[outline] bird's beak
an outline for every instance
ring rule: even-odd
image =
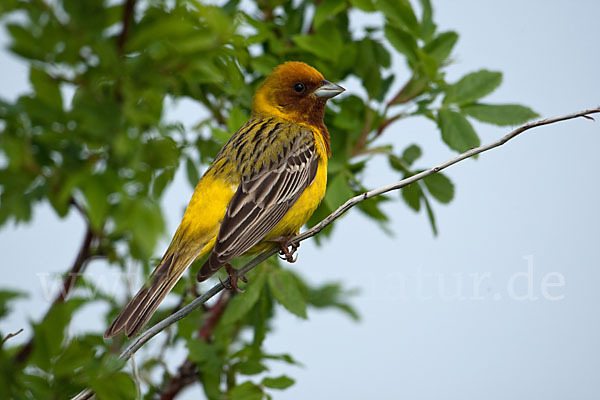
[[[346,90],[342,87],[326,80],[323,80],[321,85],[318,89],[313,92],[317,97],[322,98],[328,99],[334,97]]]

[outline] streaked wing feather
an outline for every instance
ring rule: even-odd
[[[291,145],[283,147],[283,152],[273,166],[267,169],[262,169],[254,175],[242,180],[228,207],[225,217],[223,221],[212,253],[205,267],[215,271],[230,260],[244,253],[256,244],[270,232],[284,216],[315,178],[318,164],[318,156],[316,152],[314,140],[311,132],[306,132],[293,138]]]

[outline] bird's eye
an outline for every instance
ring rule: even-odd
[[[294,89],[297,93],[301,93],[305,90],[305,86],[304,84],[299,82],[294,85]]]

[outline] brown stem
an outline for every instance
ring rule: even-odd
[[[131,23],[133,21],[133,17],[135,6],[136,0],[126,0],[124,7],[123,13],[123,17],[122,22],[123,24],[121,32],[118,38],[118,48],[119,54],[123,55],[125,46]]]
[[[52,303],[46,314],[46,317],[52,309],[58,304],[63,303],[74,285],[75,281],[84,268],[91,255],[90,251],[92,242],[95,237],[92,230],[88,227],[85,237],[77,256],[68,274],[63,280],[62,286],[57,296]],[[34,337],[32,337],[27,344],[25,344],[15,356],[14,360],[20,363],[24,362],[30,354],[33,348]]]
[[[187,358],[178,369],[177,373],[172,377],[165,389],[160,395],[159,400],[173,400],[177,394],[181,392],[184,388],[193,383],[197,380],[197,372],[195,363]],[[217,324],[224,312],[231,296],[230,291],[223,291],[216,303],[211,308],[198,332],[198,338],[207,342],[209,341]]]
[[[406,114],[399,114],[386,120],[382,123],[378,129],[376,136],[380,136],[387,127],[391,124],[399,119],[406,117]]]
[[[17,331],[13,333],[8,333],[1,342],[0,344],[2,344],[8,340],[9,339],[14,337],[18,335],[22,332],[23,332],[23,328],[22,328]]]
[[[160,400],[173,400],[178,393],[184,388],[196,381],[196,366],[193,362],[188,359],[186,359],[183,363],[178,369],[177,373],[171,379],[167,387],[159,397]]]
[[[413,76],[399,91],[386,105],[386,109],[387,109],[396,104],[402,104],[407,102],[413,99],[421,93],[426,85],[425,81],[417,79]]]
[[[70,204],[74,206],[76,210],[80,213],[85,220],[89,222],[89,220],[86,212],[82,206],[76,201],[74,197],[71,197],[70,202]]]

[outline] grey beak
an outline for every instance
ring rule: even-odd
[[[346,90],[342,87],[326,80],[323,80],[321,85],[318,89],[313,92],[317,97],[322,98],[328,99],[334,97]]]

